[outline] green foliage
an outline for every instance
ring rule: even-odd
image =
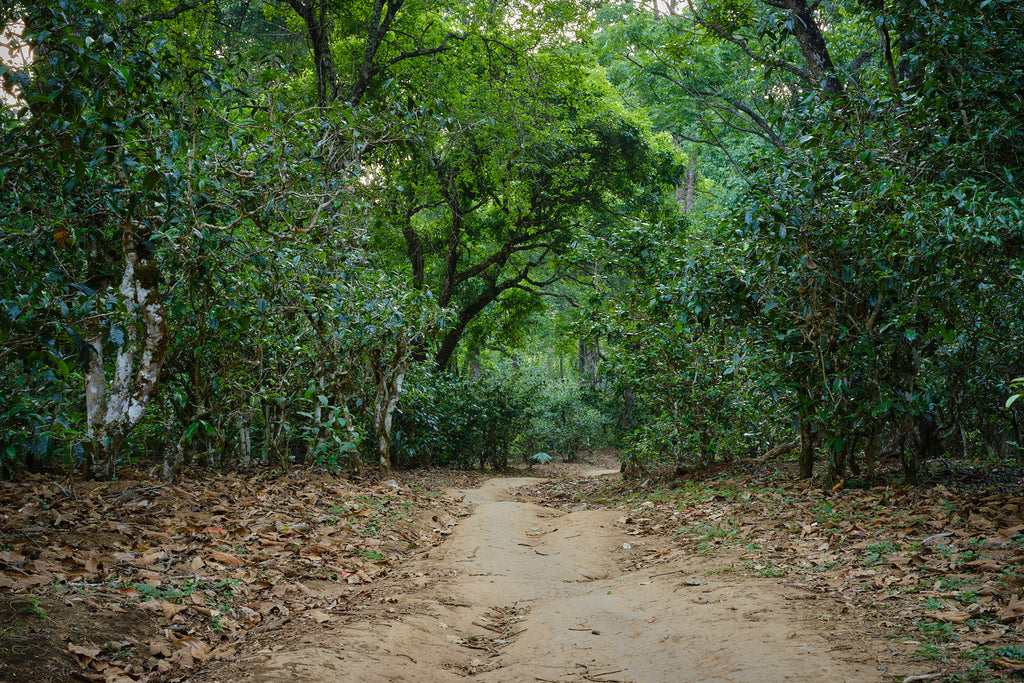
[[[397,465],[470,467],[478,461],[482,468],[488,461],[492,467],[500,469],[508,466],[511,443],[528,427],[531,416],[529,409],[538,396],[538,383],[517,374],[496,374],[472,381],[419,366],[410,372],[405,393],[396,413],[393,445]]]
[[[16,460],[55,453],[52,441],[71,441],[58,449],[73,456],[82,453],[75,443],[87,437],[78,406],[84,369],[99,348],[116,354],[135,345],[139,323],[117,285],[128,253],[154,257],[155,264],[144,266],[149,289],[157,289],[165,258],[188,227],[212,219],[218,209],[191,201],[182,163],[192,147],[190,138],[182,134],[183,109],[163,96],[160,85],[171,80],[172,46],[161,30],[135,31],[117,5],[98,3],[23,3],[17,10],[25,25],[23,40],[35,50],[35,59],[28,64],[2,70],[5,87],[17,87],[23,99],[0,111],[0,134],[6,153],[0,164],[0,195],[10,208],[0,235],[0,266],[7,276],[0,283],[0,338],[6,351],[0,359],[0,377],[6,393],[15,394],[28,377],[37,387],[32,398],[23,396],[5,419],[17,419],[10,427],[14,439],[4,458]]]
[[[70,444],[76,434],[75,425],[82,407],[71,398],[75,393],[66,383],[77,379],[73,369],[59,357],[55,359],[47,352],[35,352],[18,362],[3,365],[2,385],[7,388],[6,402],[0,417],[0,432],[5,436],[3,449],[0,453],[0,477],[9,479],[20,466],[35,470],[51,460],[62,459],[73,462],[81,455],[81,451]]]
[[[366,199],[354,173],[343,168],[325,176],[324,151],[337,131],[374,128],[346,106],[288,112],[277,101],[298,101],[286,82],[288,69],[269,69],[257,49],[242,57],[204,28],[210,25],[189,13],[167,23],[147,22],[111,6],[26,4],[27,40],[48,57],[20,70],[4,69],[4,79],[19,84],[28,104],[0,111],[0,132],[10,152],[0,164],[0,193],[12,208],[0,234],[0,264],[9,276],[0,281],[0,383],[13,400],[0,417],[6,447],[0,458],[5,475],[46,456],[63,455],[76,465],[88,435],[80,405],[90,340],[99,337],[113,355],[137,334],[118,291],[121,224],[132,221],[144,252],[151,255],[162,280],[165,311],[171,334],[160,399],[127,446],[127,454],[148,457],[179,449],[214,466],[229,458],[274,460],[285,466],[296,460],[335,467],[351,460],[360,447],[369,358],[402,338],[417,340],[442,321],[428,292],[414,292],[367,261],[361,219]],[[173,35],[175,22],[185,22],[200,44],[179,42]]]
[[[600,412],[588,404],[577,383],[570,381],[545,381],[531,375],[509,371],[493,371],[474,381],[420,366],[410,371],[404,394],[395,418],[394,446],[397,464],[423,466],[450,465],[461,467],[488,463],[497,470],[508,466],[511,458],[541,463],[550,461],[552,451],[569,461],[580,449],[592,448],[604,443],[604,421]]]
[[[1001,411],[1019,347],[1022,219],[1018,178],[1024,129],[1007,121],[1019,121],[1021,74],[1007,65],[1019,60],[1021,17],[1005,3],[922,5],[882,14],[836,2],[821,6],[831,25],[826,37],[834,63],[847,65],[836,97],[816,90],[814,82],[802,81],[792,17],[763,3],[697,3],[698,13],[656,20],[635,9],[613,20],[601,36],[603,58],[618,85],[630,93],[648,89],[672,105],[650,105],[666,114],[657,121],[680,139],[704,143],[729,155],[748,186],[717,222],[711,214],[692,216],[689,234],[668,232],[675,241],[630,239],[609,246],[645,263],[623,269],[629,280],[609,286],[622,300],[595,306],[594,329],[609,330],[617,346],[612,360],[618,379],[636,390],[655,387],[630,439],[629,456],[638,461],[663,456],[707,462],[740,452],[749,434],[753,452],[765,449],[799,425],[807,457],[825,446],[830,485],[866,464],[870,480],[880,453],[897,454],[910,482],[917,479],[926,460],[946,452],[966,457],[1018,455],[1022,421],[1018,412]]]
[[[1010,385],[1011,389],[1015,392],[1008,397],[1004,406],[1008,409],[1023,395],[1022,389],[1024,389],[1024,377],[1018,377],[1011,380]]]
[[[81,400],[90,359],[126,357],[148,331],[119,284],[130,260],[139,258],[158,293],[170,337],[148,352],[168,352],[144,420],[124,444],[127,457],[186,456],[214,466],[232,460],[358,468],[374,430],[381,437],[382,378],[412,362],[393,428],[396,465],[505,465],[541,452],[571,458],[580,450],[617,441],[637,466],[663,459],[688,467],[754,455],[802,434],[801,471],[809,476],[816,448],[825,454],[830,485],[894,456],[913,482],[931,457],[1018,459],[1024,431],[1018,351],[1024,334],[1021,90],[1022,15],[1010,1],[880,4],[824,2],[817,9],[833,73],[816,74],[792,11],[754,0],[706,0],[661,17],[633,4],[516,3],[406,3],[379,35],[367,4],[325,5],[323,42],[312,41],[309,23],[284,6],[204,5],[168,18],[140,4],[64,1],[23,3],[0,11],[5,33],[21,18],[34,59],[0,68],[4,91],[22,97],[0,111],[0,197],[9,209],[0,221],[0,443],[0,476],[58,460],[77,466],[98,438]],[[127,371],[103,367],[111,387],[143,370],[141,346]],[[694,201],[675,202],[674,187],[696,191]]]
[[[771,374],[752,373],[748,368],[763,361],[766,353],[757,331],[741,324],[750,310],[746,300],[749,290],[748,279],[736,273],[737,258],[705,236],[687,233],[688,223],[680,221],[653,226],[636,224],[614,232],[609,239],[594,247],[593,259],[603,259],[616,274],[602,277],[582,323],[589,334],[604,334],[610,353],[603,370],[610,384],[622,393],[628,389],[637,403],[629,417],[622,415],[616,427],[623,429],[624,456],[642,467],[661,458],[690,465],[706,465],[765,450],[786,426],[785,411]]]
[[[864,558],[861,561],[864,566],[877,566],[888,562],[887,556],[895,553],[900,550],[899,546],[891,542],[885,542],[869,545],[865,550]]]
[[[576,380],[549,380],[541,383],[530,410],[531,419],[528,428],[521,433],[521,438],[515,445],[516,450],[525,458],[539,450],[558,454],[566,461],[573,460],[580,450],[590,450],[606,443],[604,415],[591,402]]]
[[[993,428],[996,400],[1011,372],[1012,351],[1021,332],[1013,314],[1020,302],[1019,282],[1011,275],[1021,267],[1013,254],[1023,237],[1018,186],[1019,163],[1005,151],[1022,147],[1024,132],[1005,129],[1000,117],[975,116],[966,121],[952,102],[976,96],[940,75],[956,72],[990,82],[980,74],[999,67],[991,60],[977,58],[975,40],[1017,51],[1015,19],[995,8],[965,10],[983,23],[984,31],[959,33],[959,17],[949,26],[929,10],[915,11],[902,28],[911,47],[903,59],[916,65],[899,100],[877,90],[849,91],[843,107],[826,103],[805,110],[806,129],[779,175],[772,176],[745,213],[749,268],[757,273],[755,297],[790,356],[774,355],[780,373],[811,397],[824,430],[836,436],[829,475],[835,481],[843,476],[845,453],[860,434],[885,434],[903,453],[907,478],[913,480],[924,460],[946,449],[936,434],[953,430],[983,434]],[[1021,77],[1002,71],[987,94],[1003,107],[1017,107],[1010,94]],[[962,42],[956,50],[932,51],[933,41]],[[929,170],[917,169],[912,159],[929,155]],[[851,120],[850,111],[864,112]]]

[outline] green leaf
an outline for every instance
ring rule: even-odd
[[[131,71],[127,66],[113,65],[112,66],[115,76],[120,86],[129,91],[134,90],[134,82],[131,75]]]
[[[153,169],[146,174],[143,181],[143,185],[144,191],[148,192],[152,191],[164,176],[160,171]]]

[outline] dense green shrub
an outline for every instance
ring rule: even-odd
[[[591,449],[604,445],[608,439],[609,420],[587,395],[577,381],[567,379],[545,381],[539,385],[538,395],[531,409],[531,418],[528,428],[521,433],[515,445],[517,456],[527,458],[539,451],[559,455],[566,461],[573,459],[580,450]]]
[[[538,382],[517,373],[487,375],[476,382],[421,365],[411,370],[406,380],[405,390],[395,417],[393,445],[396,466],[446,466],[469,467],[477,462],[482,466],[487,463],[498,469],[507,467],[511,446],[517,435],[527,430],[532,417],[529,408],[538,395]]]

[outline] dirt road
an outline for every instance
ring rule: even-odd
[[[877,661],[846,646],[833,650],[822,634],[825,629],[800,589],[767,579],[741,577],[702,558],[680,556],[652,570],[625,572],[620,567],[638,542],[615,525],[621,511],[602,510],[559,511],[524,502],[515,490],[533,479],[492,479],[478,489],[465,491],[465,502],[473,508],[444,544],[402,568],[404,580],[374,618],[331,624],[326,632],[267,655],[246,678],[261,681],[465,681],[468,675],[480,682],[559,681],[703,682],[722,681],[878,681]]]

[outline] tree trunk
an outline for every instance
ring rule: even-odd
[[[479,381],[483,375],[483,370],[480,347],[474,346],[468,350],[467,367],[467,371],[466,375],[469,380],[473,382]]]
[[[828,487],[838,487],[844,480],[845,476],[848,445],[846,439],[838,438],[831,443],[830,449],[827,475],[825,479],[825,485]]]
[[[891,90],[894,95],[899,95],[899,80],[896,69],[892,52],[891,41],[888,28],[884,22],[884,16],[878,24],[878,32],[883,52],[883,56],[888,72]]]
[[[801,385],[797,391],[797,405],[799,425],[800,444],[799,459],[799,479],[810,479],[813,475],[815,455],[815,441],[816,437],[815,426],[812,420],[813,408],[813,402],[808,387]]]
[[[627,385],[623,390],[623,413],[620,422],[620,426],[623,431],[626,432],[631,431],[633,424],[632,416],[635,405],[635,391],[632,385]]]
[[[875,485],[877,480],[876,464],[877,454],[877,436],[878,430],[874,425],[870,425],[867,437],[864,452],[866,471],[866,479],[869,486]]]
[[[931,458],[936,458],[942,455],[942,446],[938,434],[938,428],[934,416],[927,413],[922,413],[914,417],[914,425],[916,433],[911,440],[910,448],[905,449],[904,461],[905,478],[908,485],[918,484],[922,466]],[[995,450],[996,458],[1000,455],[999,451]]]
[[[444,336],[435,355],[435,364],[438,370],[446,370],[461,340],[464,333],[472,319],[493,302],[502,291],[495,285],[491,285],[472,302],[459,311],[455,324],[450,326]]]
[[[409,344],[403,333],[396,342],[396,350],[387,367],[378,350],[370,357],[376,385],[376,389],[373,410],[373,421],[378,447],[378,454],[380,471],[383,477],[388,478],[392,475],[392,466],[390,449],[393,413],[401,396],[402,386],[407,367],[409,355]]]
[[[97,332],[89,341],[90,354],[85,387],[87,431],[91,441],[86,450],[85,473],[93,478],[104,480],[113,478],[117,458],[123,441],[141,421],[155,389],[168,348],[168,330],[162,301],[159,292],[159,271],[140,255],[136,244],[131,221],[125,218],[121,226],[121,240],[125,263],[119,291],[128,320],[115,361],[113,381],[108,393],[106,383],[106,365],[103,353],[104,332]],[[142,338],[140,343],[136,322],[141,322]],[[136,369],[136,352],[139,356]]]
[[[799,428],[800,440],[799,465],[799,479],[810,479],[813,475],[813,471],[815,456],[815,451],[813,425],[809,419],[801,419]]]
[[[176,435],[174,428],[174,421],[173,412],[169,411],[165,426],[166,438],[164,449],[162,480],[168,483],[172,483],[177,475],[184,461],[184,452],[183,435]]]
[[[240,455],[241,462],[245,465],[249,465],[252,457],[251,434],[250,424],[248,420],[240,416],[238,420]]]
[[[792,11],[792,31],[798,43],[811,74],[824,93],[831,96],[840,93],[841,85],[837,77],[835,68],[823,35],[806,0],[785,0],[784,6]]]
[[[317,83],[317,103],[322,107],[337,98],[338,90],[336,70],[330,45],[331,23],[326,11],[328,3],[324,0],[307,2],[300,0],[287,0],[288,4],[303,20],[312,51]]]
[[[290,472],[290,464],[284,441],[285,412],[282,404],[263,399],[264,423],[264,436],[263,463],[269,465],[272,458],[276,458],[283,471]]]
[[[345,428],[349,436],[352,449],[348,451],[348,468],[351,473],[357,476],[361,476],[362,472],[362,461],[359,454],[358,445],[360,441],[358,430],[350,413],[345,402],[341,400],[342,409],[345,422]]]
[[[599,341],[595,340],[592,346],[585,338],[581,337],[578,342],[578,368],[581,378],[591,390],[597,386],[600,355]]]
[[[364,48],[363,58],[357,70],[356,76],[347,93],[345,100],[353,105],[359,104],[377,70],[376,59],[377,54],[398,12],[406,0],[374,0],[374,6],[367,25],[367,36]]]
[[[276,417],[276,405],[271,401],[264,399],[264,444],[262,461],[264,465],[269,465],[273,457],[277,457],[280,448],[278,443],[279,429],[278,430],[279,423]]]
[[[919,484],[919,477],[920,463],[918,459],[916,451],[912,449],[905,449],[901,455],[901,461],[903,468],[905,485],[912,486]]]
[[[781,457],[793,451],[797,445],[796,443],[784,443],[770,450],[758,458],[762,462],[768,462]]]

